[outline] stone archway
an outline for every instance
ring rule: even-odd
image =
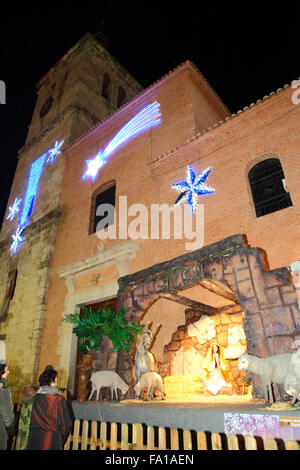
[[[207,288],[215,290],[222,289],[222,295],[230,295],[231,290],[245,314],[244,327],[247,340],[247,353],[262,357],[291,351],[292,344],[296,335],[300,330],[300,312],[295,288],[290,277],[289,268],[283,268],[267,271],[264,252],[259,248],[249,248],[246,244],[242,235],[235,235],[203,248],[162,263],[155,265],[131,275],[125,276],[119,279],[119,288],[116,306],[117,310],[121,305],[128,311],[127,316],[129,321],[138,324],[143,314],[155,300],[164,295],[172,296],[185,289],[201,283]],[[133,353],[127,356],[120,351],[117,362],[117,371],[128,383],[132,383]],[[254,396],[260,396],[262,391],[258,380],[254,380]],[[226,294],[226,285],[229,289]]]

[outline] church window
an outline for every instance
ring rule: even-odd
[[[108,74],[106,73],[105,72],[103,78],[102,91],[102,95],[106,100],[110,99],[111,89],[111,80]]]
[[[18,272],[16,269],[9,272],[8,279],[7,291],[6,298],[10,300],[13,299],[15,290]]]
[[[91,208],[90,223],[89,234],[95,233],[99,228],[99,224],[101,227],[101,221],[106,221],[105,225],[101,228],[106,228],[114,223],[114,215],[110,209],[110,211],[104,210],[100,211],[100,206],[105,207],[105,205],[109,205],[111,208],[115,208],[115,202],[116,186],[115,181],[111,181],[97,189],[93,194],[91,202]],[[112,217],[109,216],[112,215]]]
[[[119,85],[118,92],[118,98],[117,107],[123,106],[122,105],[125,103],[126,99],[126,93],[124,89],[120,86]]]
[[[285,177],[280,160],[276,158],[269,158],[255,165],[250,171],[248,176],[257,217],[260,217],[265,215],[288,207],[293,205],[291,199],[289,192],[286,186]]]
[[[53,102],[53,97],[51,96],[45,101],[40,111],[40,118],[44,117],[50,110],[52,106]]]

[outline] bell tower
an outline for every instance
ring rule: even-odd
[[[98,123],[119,107],[142,91],[142,87],[135,80],[113,57],[107,49],[107,42],[104,36],[98,33],[94,36],[88,33],[61,58],[37,84],[37,92],[38,96],[31,123],[29,127],[25,148],[30,145],[53,127],[65,127],[68,143],[81,135]]]
[[[63,151],[66,147],[140,92],[142,88],[137,82],[114,58],[107,49],[103,38],[87,33],[59,60],[37,84],[37,99],[25,144],[19,151],[18,162],[0,234],[0,339],[5,341],[7,361],[11,371],[10,382],[13,392],[18,393],[20,387],[37,380],[37,372],[51,262],[57,227],[61,216],[59,204],[65,164]]]

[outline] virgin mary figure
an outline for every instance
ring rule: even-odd
[[[206,384],[205,389],[212,393],[216,395],[222,387],[226,386],[230,386],[228,373],[229,369],[227,362],[223,354],[222,347],[217,343],[213,343],[210,347],[203,367],[206,372],[207,381]]]

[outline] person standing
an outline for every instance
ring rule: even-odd
[[[9,389],[6,384],[6,382],[9,372],[9,370],[4,360],[0,360],[0,450],[6,450],[8,443],[10,439],[15,433],[15,417],[11,397],[11,393]]]
[[[57,387],[57,373],[51,366],[47,366],[39,378],[40,387],[37,391],[23,406],[21,411],[16,450],[62,450],[69,434],[71,422],[66,400],[59,391]]]

